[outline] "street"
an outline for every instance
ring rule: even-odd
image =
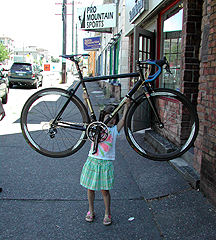
[[[67,83],[65,84],[59,84],[61,79],[61,77],[59,73],[51,73],[47,74],[47,72],[43,73],[44,77],[43,82],[43,86],[38,88],[39,89],[33,89],[28,87],[22,86],[13,86],[13,88],[10,88],[9,91],[8,103],[4,105],[3,106],[5,110],[6,114],[4,121],[0,122],[0,135],[2,135],[14,133],[20,133],[21,131],[19,122],[15,122],[20,118],[21,111],[24,104],[31,95],[37,91],[43,88],[54,87],[59,87],[67,89],[72,83],[72,79],[70,78],[69,78]]]
[[[128,144],[122,131],[116,146],[116,159],[114,163],[115,173],[115,185],[111,193],[111,208],[113,221],[111,226],[103,226],[104,204],[101,192],[96,192],[95,207],[96,217],[93,223],[86,223],[85,218],[88,207],[86,190],[79,183],[80,173],[88,154],[90,143],[86,143],[81,150],[69,157],[56,159],[46,157],[39,154],[29,147],[21,133],[19,122],[20,114],[23,105],[27,98],[38,90],[15,87],[10,90],[8,104],[4,105],[6,112],[6,116],[0,124],[0,157],[1,161],[0,176],[0,184],[3,190],[0,194],[1,210],[1,239],[36,240],[41,239],[103,239],[128,240],[141,239],[183,239],[187,240],[191,239],[202,240],[214,239],[216,234],[216,218],[215,209],[200,192],[193,189],[173,168],[168,162],[159,162],[148,160],[138,155]],[[103,96],[97,84],[88,82],[88,89],[95,109],[100,104],[107,104],[109,100]],[[44,81],[43,87],[57,86],[68,89],[74,78],[68,79],[68,84],[61,84],[52,76],[48,76]],[[81,90],[77,95],[81,96]]]

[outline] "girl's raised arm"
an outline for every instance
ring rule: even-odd
[[[130,105],[130,101],[131,102],[129,98],[126,98],[125,100],[125,104],[123,112],[123,115],[120,121],[118,122],[117,126],[117,130],[119,133],[122,128],[123,128],[124,124],[125,117],[128,109]]]

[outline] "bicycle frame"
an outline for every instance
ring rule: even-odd
[[[79,76],[80,81],[78,83],[72,91],[72,94],[74,94],[80,86],[81,85],[82,85],[83,91],[89,96],[85,83],[88,82],[94,82],[104,80],[122,78],[126,78],[131,77],[129,78],[135,77],[139,77],[139,73],[138,72],[134,73],[122,74],[118,74],[106,76],[102,76],[94,77],[83,78],[79,65],[77,61],[75,61],[75,63]],[[96,119],[93,108],[91,102],[89,98],[87,98],[87,102],[90,112],[92,121],[96,121]],[[105,124],[107,124],[111,119],[120,109],[123,105],[124,101],[124,98],[119,105],[115,110],[113,114],[112,114],[110,118],[108,118]],[[130,97],[134,94],[127,95]],[[140,83],[138,87],[137,85],[137,89],[140,85]],[[136,91],[135,89],[134,93]]]
[[[126,98],[130,98],[133,102],[134,100],[132,97],[137,90],[143,85],[144,85],[143,89],[147,99],[148,100],[153,111],[159,123],[162,124],[159,116],[153,102],[151,101],[148,86],[149,86],[151,91],[153,91],[151,87],[150,82],[154,81],[161,73],[163,68],[159,65],[163,65],[165,60],[161,60],[151,61],[149,60],[141,62],[139,61],[136,62],[137,66],[138,72],[133,73],[121,74],[117,74],[105,76],[91,77],[83,78],[83,76],[80,69],[78,61],[74,58],[76,56],[70,56],[65,55],[61,56],[74,62],[79,76],[79,80],[80,80],[73,89],[69,90],[69,93],[70,97],[65,104],[55,119],[54,118],[53,124],[55,124],[60,118],[62,114],[66,108],[68,104],[80,86],[82,84],[83,92],[89,96],[85,83],[88,82],[94,82],[104,80],[122,78],[129,78],[140,77],[140,78],[136,83],[134,86],[122,100],[117,107],[109,116],[103,123],[108,124],[109,122],[115,115],[123,106]],[[151,75],[149,75],[147,79],[145,79],[143,74],[141,65],[144,64],[154,65],[158,67],[158,69],[155,74]],[[91,122],[96,121],[97,121],[90,99],[91,98],[87,98],[87,104],[90,111]],[[68,126],[64,126],[64,127],[80,129],[81,130],[85,130],[82,127],[73,125],[74,126],[70,125]]]
[[[109,136],[110,131],[109,124],[126,102],[127,98],[131,99],[131,105],[124,114],[125,119],[124,124],[125,135],[131,147],[142,156],[153,160],[166,161],[180,156],[190,149],[194,142],[197,136],[199,128],[199,120],[196,110],[190,100],[181,93],[175,90],[164,88],[154,89],[151,83],[162,73],[163,65],[169,73],[169,65],[165,58],[161,60],[136,61],[137,73],[116,74],[108,76],[91,77],[83,78],[79,63],[74,57],[79,57],[83,55],[64,55],[64,57],[75,62],[79,76],[79,80],[75,81],[69,90],[54,88],[43,89],[35,93],[28,99],[23,107],[20,120],[22,132],[26,140],[31,147],[38,152],[46,156],[53,157],[65,157],[74,154],[83,146],[87,139],[93,142],[91,149],[92,155],[107,149],[106,144],[109,144],[111,139]],[[123,78],[132,78],[136,78],[134,86],[123,98],[115,109],[115,107],[103,120],[105,111],[100,111],[99,118],[94,110],[87,90],[88,82],[100,81],[101,80]],[[77,95],[80,91],[81,85],[85,94],[84,98],[86,105]],[[117,129],[122,127],[123,122],[121,121]],[[156,67],[151,71],[152,65]]]

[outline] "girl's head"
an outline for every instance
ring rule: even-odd
[[[103,111],[104,111],[103,116],[103,121],[107,119],[110,114],[114,111],[116,107],[113,105],[106,105]],[[109,127],[111,127],[118,124],[119,120],[119,114],[117,113],[111,121],[110,119],[110,122],[108,124]]]

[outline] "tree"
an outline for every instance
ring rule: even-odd
[[[60,61],[60,60],[56,58],[56,59],[52,57],[54,56],[51,56],[51,62],[54,62],[59,63]]]
[[[5,46],[2,45],[4,44],[0,44],[0,62],[2,62],[6,59],[10,59],[9,58],[10,53]]]

